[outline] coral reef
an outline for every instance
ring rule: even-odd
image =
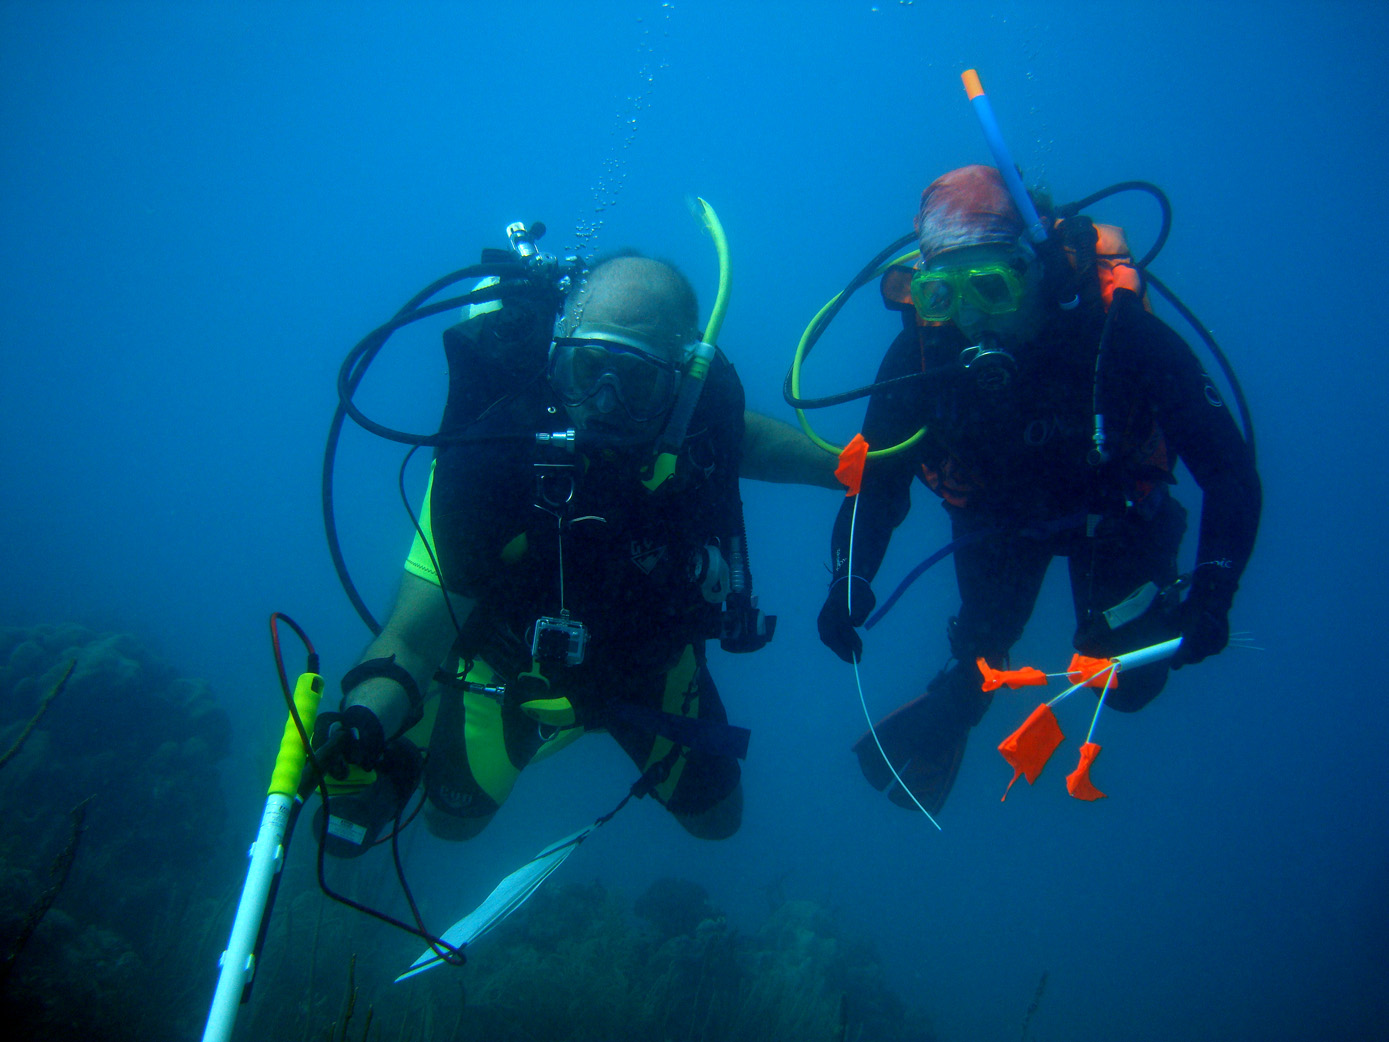
[[[184,679],[131,637],[96,634],[73,625],[0,631],[0,750],[14,750],[0,768],[6,827],[0,839],[0,951],[14,954],[0,983],[0,1014],[13,1038],[156,1040],[196,1037],[201,1028],[245,867],[243,836],[228,833],[217,763],[229,750],[230,725],[203,682]],[[396,986],[390,982],[420,951],[421,943],[323,898],[314,879],[314,844],[305,818],[286,864],[250,1002],[240,1013],[237,1037],[318,1042],[858,1042],[933,1042],[930,1024],[890,993],[872,948],[849,937],[821,905],[786,899],[784,877],[768,888],[770,915],[751,933],[734,928],[697,882],[660,878],[633,903],[596,884],[547,886],[474,948],[462,969],[440,969]],[[329,865],[336,884],[351,894],[380,896],[391,889],[389,857]]]
[[[19,747],[0,772],[0,802],[6,827],[0,841],[0,946],[16,954],[0,1000],[12,1037],[134,1039],[186,1037],[196,1032],[203,981],[191,977],[194,960],[213,968],[230,912],[227,895],[245,861],[227,854],[226,813],[217,763],[230,750],[230,723],[203,681],[186,679],[130,636],[94,633],[76,624],[0,630],[0,748]],[[60,698],[49,697],[74,661]],[[66,875],[57,878],[55,858]]]
[[[466,968],[440,969],[395,986],[388,983],[419,950],[412,941],[409,956],[393,956],[387,945],[362,944],[350,965],[341,936],[354,925],[335,907],[313,925],[333,966],[331,979],[318,981],[310,996],[286,959],[258,993],[250,1036],[323,1040],[340,1038],[448,1042],[874,1042],[933,1042],[935,1035],[921,1013],[911,1014],[885,986],[882,970],[868,945],[847,939],[822,907],[809,901],[786,901],[752,934],[735,931],[695,883],[662,878],[631,906],[598,884],[546,886],[515,915],[471,949]],[[295,902],[301,968],[307,955],[310,893]],[[364,1009],[373,1017],[370,1034],[360,1027]],[[343,1013],[350,1003],[356,1014],[349,1032]],[[319,1019],[306,1018],[305,1001],[314,1004]],[[696,908],[708,914],[695,923],[689,917]],[[671,932],[677,920],[689,928]],[[350,971],[349,993],[341,983]]]
[[[717,917],[717,913],[708,903],[708,893],[702,886],[687,880],[664,877],[654,881],[634,904],[633,911],[640,918],[649,922],[663,940],[681,934],[692,934],[701,922]]]

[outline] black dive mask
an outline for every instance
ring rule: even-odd
[[[644,425],[659,419],[668,411],[675,398],[680,378],[679,368],[634,341],[605,335],[601,337],[563,337],[555,340],[550,353],[549,382],[563,404],[570,409],[584,408],[603,418],[619,411],[631,422]]]

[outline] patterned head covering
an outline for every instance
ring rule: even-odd
[[[971,165],[951,171],[938,178],[925,189],[915,221],[923,267],[935,256],[948,250],[987,243],[1015,243],[1025,235],[1024,223],[997,170],[993,166]]]

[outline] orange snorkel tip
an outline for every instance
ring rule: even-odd
[[[960,76],[965,89],[968,98],[971,102],[977,97],[983,95],[984,90],[979,76],[976,69],[967,69]]]

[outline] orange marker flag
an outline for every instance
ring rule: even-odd
[[[1046,674],[1032,666],[1016,670],[997,670],[990,667],[984,658],[980,657],[975,661],[983,678],[982,691],[990,692],[1004,685],[1015,690],[1023,686],[1044,686],[1048,683]]]
[[[1097,688],[1102,688],[1108,683],[1111,688],[1118,687],[1117,670],[1112,678],[1106,673],[1115,666],[1111,660],[1104,658],[1094,658],[1081,655],[1077,653],[1073,657],[1067,671],[1068,679],[1074,684],[1084,684]]]
[[[1076,769],[1067,776],[1067,789],[1072,796],[1079,799],[1090,801],[1106,798],[1106,794],[1097,789],[1090,780],[1089,773],[1090,769],[1101,750],[1101,745],[1089,742],[1082,744],[1079,763]]]
[[[1014,769],[1014,775],[1001,799],[1006,799],[1008,792],[1019,777],[1025,775],[1030,785],[1036,782],[1049,758],[1064,739],[1055,715],[1047,705],[1043,704],[1034,709],[1023,724],[997,747],[1005,759]]]
[[[847,487],[846,498],[854,497],[859,493],[869,446],[860,432],[839,453],[839,463],[835,471],[835,478]]]

